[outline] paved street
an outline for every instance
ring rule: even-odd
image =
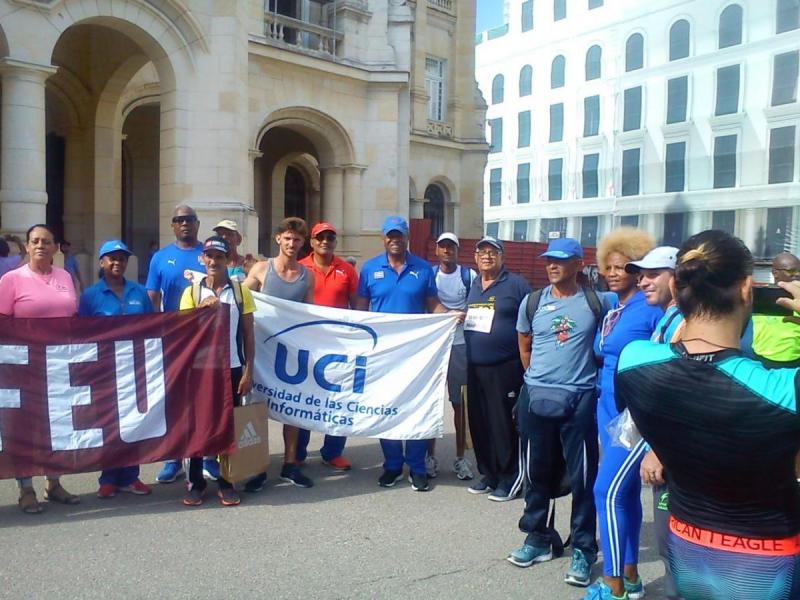
[[[351,440],[347,454],[357,468],[347,474],[331,474],[315,452],[308,461],[307,472],[316,482],[315,488],[303,490],[278,481],[281,447],[279,426],[272,424],[270,482],[261,494],[245,496],[239,508],[222,508],[211,494],[203,506],[192,510],[181,506],[182,485],[156,485],[152,497],[121,496],[105,501],[95,498],[96,475],[66,476],[64,485],[83,499],[77,507],[46,505],[45,515],[24,515],[17,510],[15,481],[0,481],[0,598],[387,598],[414,597],[468,599],[582,599],[582,591],[561,583],[569,559],[565,558],[523,570],[504,561],[508,551],[524,539],[516,527],[523,502],[494,503],[466,492],[467,485],[451,474],[454,438],[451,431],[438,445],[443,470],[430,493],[413,493],[407,482],[387,491],[376,486],[382,457],[376,440]],[[654,550],[649,488],[644,491],[645,515],[641,562],[649,598],[660,598],[662,569]],[[568,502],[560,502],[558,516],[560,532],[567,532]],[[157,465],[143,467],[143,481],[154,482]],[[315,433],[309,449],[318,450],[321,440]],[[35,485],[40,493],[45,481],[36,477]]]

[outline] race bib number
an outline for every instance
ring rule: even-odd
[[[464,324],[464,330],[485,333],[490,333],[495,313],[494,308],[480,307],[472,307],[468,308]]]

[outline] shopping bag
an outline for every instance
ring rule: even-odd
[[[235,437],[237,449],[231,454],[220,457],[220,469],[222,477],[228,482],[233,483],[241,482],[259,474],[266,472],[269,462],[268,426],[266,405],[262,403],[256,403],[234,408]]]

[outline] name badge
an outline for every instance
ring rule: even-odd
[[[494,308],[480,307],[472,307],[468,308],[464,324],[464,330],[485,333],[490,333],[495,313]]]
[[[373,275],[375,279],[383,279],[384,277],[384,272],[382,271],[375,271]]]

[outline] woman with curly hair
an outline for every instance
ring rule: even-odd
[[[614,392],[614,376],[620,352],[630,341],[650,338],[663,313],[662,308],[648,305],[643,294],[638,288],[638,276],[626,271],[626,264],[642,259],[655,245],[651,236],[642,230],[624,226],[613,231],[599,242],[597,253],[598,265],[608,284],[609,290],[617,293],[619,304],[605,316],[595,341],[595,352],[602,361],[597,418],[601,450],[601,459],[594,489],[600,534],[600,543],[604,556],[604,578],[589,588],[586,598],[604,600],[611,598],[643,598],[644,587],[638,573],[638,550],[642,516],[640,492],[639,464],[645,452],[644,447],[628,450],[611,444],[610,436],[606,429],[610,421],[618,415]]]

